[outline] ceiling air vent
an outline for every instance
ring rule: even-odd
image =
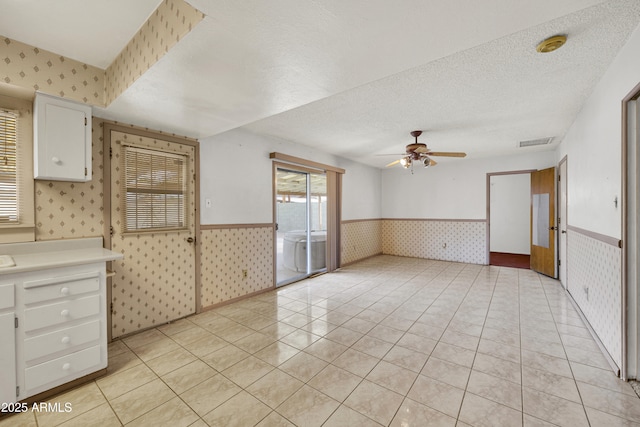
[[[519,146],[520,148],[527,147],[550,144],[553,140],[553,137],[548,137],[546,138],[542,138],[533,140],[521,141],[519,142]]]

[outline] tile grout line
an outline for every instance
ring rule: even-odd
[[[499,269],[493,282],[492,290],[491,294],[491,298],[487,306],[487,309],[485,314],[481,332],[478,338],[478,342],[471,365],[468,378],[465,385],[464,392],[458,411],[456,418],[456,422],[461,422],[460,417],[465,399],[467,393],[474,394],[467,390],[473,369],[484,330],[490,309],[493,298],[495,294],[495,290],[497,286],[497,282],[501,271],[502,271],[501,267],[496,267]],[[491,266],[486,266],[487,270],[491,271]]]
[[[550,312],[553,319],[555,330],[558,334],[558,336],[562,345],[564,354],[572,376],[573,382],[576,388],[585,417],[589,426],[591,426],[591,421],[589,418],[584,401],[582,397],[582,394],[577,384],[570,361],[568,355],[566,351],[565,344],[559,331],[557,325],[556,317],[553,312],[547,291],[543,283],[541,278],[540,273],[537,273],[537,277],[540,282],[540,285],[545,296],[546,301]]]

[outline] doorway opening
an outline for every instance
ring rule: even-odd
[[[277,166],[276,171],[275,211],[276,245],[276,286],[281,286],[310,276],[319,273],[327,271],[327,233],[328,229],[327,206],[327,175],[322,171],[315,171],[289,166]]]
[[[531,187],[530,178],[530,170],[493,173],[487,174],[487,213],[489,234],[488,239],[488,255],[489,265],[527,269],[530,269],[530,191]]]

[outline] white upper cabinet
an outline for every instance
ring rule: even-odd
[[[91,107],[86,105],[39,93],[36,93],[34,104],[34,179],[40,179],[64,181],[90,181],[92,173],[91,168],[92,153],[91,146]]]

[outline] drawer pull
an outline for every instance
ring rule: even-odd
[[[61,316],[65,317],[69,316],[70,313],[68,309],[63,309],[60,314]]]
[[[61,339],[61,343],[66,344],[68,344],[70,341],[70,337],[66,336],[65,336]]]
[[[66,371],[70,370],[71,366],[71,364],[69,363],[65,363],[64,365],[63,363],[62,370]]]
[[[65,296],[69,295],[70,291],[68,287],[63,287],[62,289],[61,287],[60,293]]]

